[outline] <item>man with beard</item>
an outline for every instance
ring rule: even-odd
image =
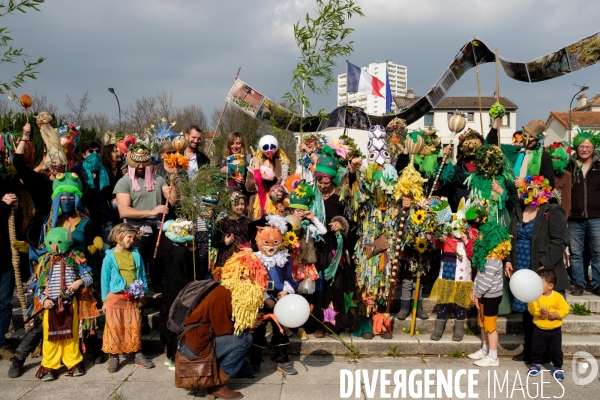
[[[185,137],[188,145],[184,153],[185,157],[189,159],[189,163],[188,174],[193,174],[197,171],[199,167],[209,164],[210,160],[204,153],[200,151],[199,147],[202,137],[202,130],[196,125],[192,125],[186,130]]]
[[[241,393],[228,388],[225,384],[230,378],[239,377],[255,376],[249,363],[243,359],[252,345],[253,336],[250,331],[262,325],[264,315],[258,312],[264,303],[264,293],[267,288],[268,275],[266,270],[255,254],[247,252],[237,252],[222,267],[221,283],[210,292],[191,313],[184,323],[186,327],[176,357],[184,362],[186,358],[190,360],[207,355],[214,337],[216,358],[219,368],[219,379],[221,384],[207,388],[207,394],[214,398],[231,399],[239,399],[243,397]]]
[[[175,204],[178,198],[176,190],[170,190],[170,186],[161,176],[152,174],[151,157],[151,150],[145,144],[135,144],[130,147],[127,156],[128,174],[118,181],[113,192],[116,196],[117,204],[120,215],[126,222],[140,229],[141,237],[134,246],[138,247],[145,264],[150,266],[150,273],[154,290],[158,292],[162,291],[162,282],[164,267],[164,257],[170,248],[169,241],[162,241],[156,258],[153,263],[153,253],[157,239],[161,215],[168,213],[168,207],[162,203],[168,198],[171,204]]]

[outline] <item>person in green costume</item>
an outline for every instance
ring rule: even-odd
[[[536,176],[541,175],[548,179],[552,188],[555,187],[552,159],[548,153],[543,149],[541,141],[544,136],[544,132],[546,124],[540,119],[533,119],[526,125],[522,127],[522,131],[523,147],[511,144],[500,144],[500,147],[512,169],[515,178],[523,178],[528,175]],[[503,115],[499,115],[495,119],[492,127],[487,135],[485,143],[493,145],[499,144],[498,137],[498,127],[500,126]]]

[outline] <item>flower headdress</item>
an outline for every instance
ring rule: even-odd
[[[554,142],[549,146],[545,148],[545,149],[552,158],[552,162],[553,168],[555,175],[561,175],[564,173],[568,163],[569,156],[573,150],[571,148],[567,148],[563,143],[558,142]]]
[[[530,205],[535,208],[536,208],[548,202],[552,197],[552,189],[549,183],[549,180],[541,176],[533,176],[529,175],[521,180],[521,185],[517,188],[519,199],[523,201],[525,205]]]

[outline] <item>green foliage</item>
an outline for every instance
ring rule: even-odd
[[[192,221],[199,217],[203,219],[208,219],[212,216],[216,216],[222,213],[230,214],[232,212],[230,195],[230,191],[227,185],[227,181],[226,174],[222,173],[216,166],[210,165],[206,165],[199,168],[196,174],[191,176],[184,173],[176,184],[176,188],[180,196],[180,201],[176,208],[176,212],[179,217]]]
[[[335,58],[349,56],[353,50],[353,41],[345,41],[354,29],[345,27],[346,20],[356,15],[365,16],[354,0],[317,0],[316,18],[306,15],[306,26],[300,26],[300,21],[294,25],[294,34],[298,47],[301,52],[301,59],[293,72],[292,85],[292,90],[283,96],[291,110],[300,110],[303,106],[308,110],[311,103],[306,95],[306,90],[316,94],[329,93],[329,86],[336,81],[333,74],[333,69],[336,65]]]
[[[401,357],[402,354],[402,350],[397,346],[389,346],[388,349],[387,356],[393,357],[396,358]]]
[[[478,334],[480,330],[478,326],[476,324],[472,326],[466,325],[463,331],[465,335],[472,336],[474,336]]]
[[[457,358],[464,358],[466,356],[465,352],[460,350],[458,350],[448,353],[448,355]]]
[[[18,88],[24,83],[26,79],[36,79],[36,67],[43,62],[45,58],[38,58],[37,61],[28,61],[23,58],[23,69],[16,75],[10,78],[9,82],[4,82],[0,81],[0,94],[4,94],[14,88]],[[9,44],[13,39],[8,35],[12,32],[5,27],[0,27],[0,47],[8,47],[0,60],[0,63],[15,63],[15,59],[20,58],[27,57],[23,52],[23,48],[14,48]],[[0,18],[17,11],[24,13],[32,9],[39,12],[38,5],[44,3],[45,0],[24,0],[18,1],[10,0],[7,5],[5,2],[0,3]]]
[[[570,308],[571,314],[581,316],[588,316],[592,313],[590,309],[583,303],[573,303]]]

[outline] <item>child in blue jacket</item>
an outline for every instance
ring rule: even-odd
[[[138,233],[137,229],[130,224],[122,223],[114,227],[109,235],[109,240],[115,245],[114,249],[107,250],[103,263],[101,274],[102,310],[106,318],[102,350],[109,355],[108,369],[110,373],[118,370],[120,354],[135,353],[134,362],[145,368],[153,368],[154,364],[141,353],[141,330],[142,322],[141,307],[145,306],[148,288],[144,263],[138,249],[133,247],[133,243]]]

